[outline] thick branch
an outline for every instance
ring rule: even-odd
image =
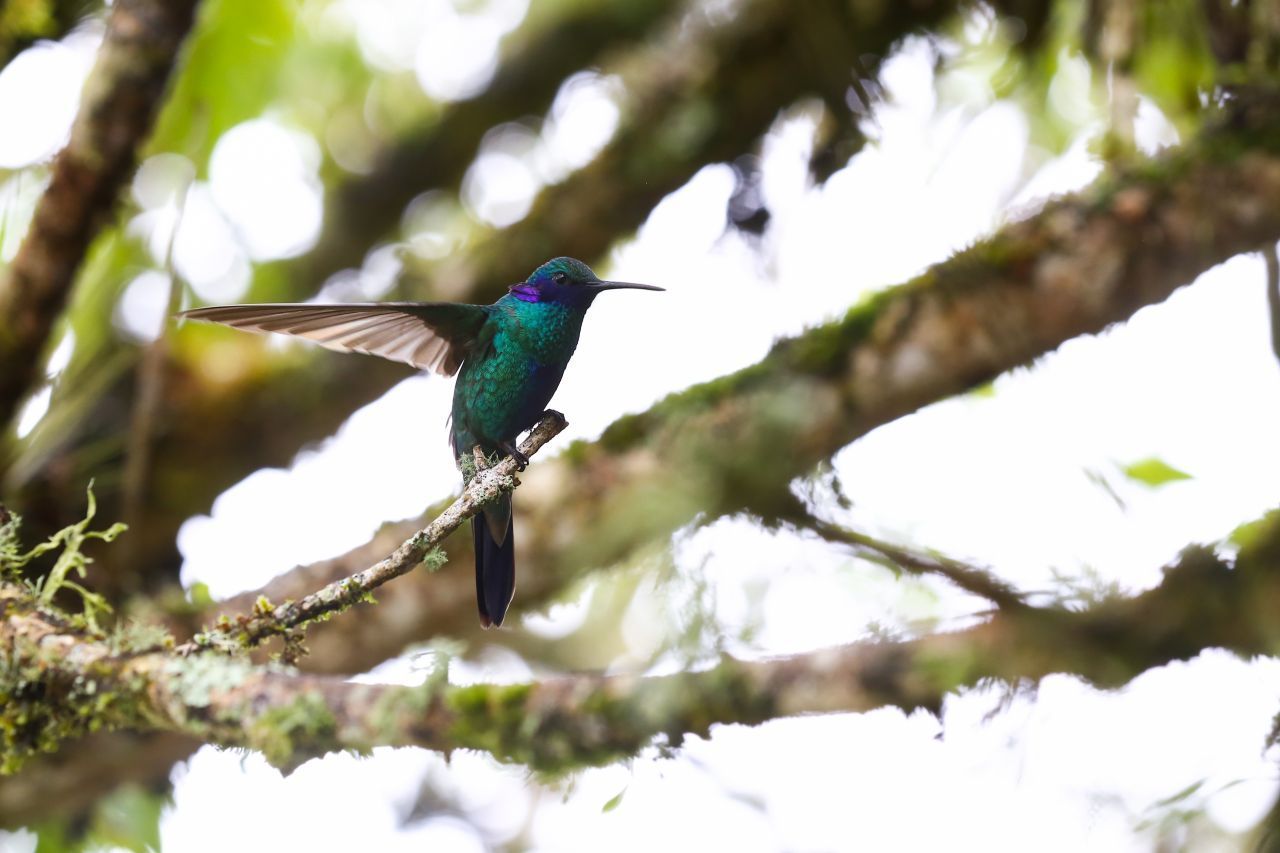
[[[90,242],[111,213],[120,190],[133,171],[139,147],[152,126],[159,101],[193,17],[196,0],[119,0],[112,8],[106,35],[85,91],[83,104],[72,129],[70,141],[54,161],[51,180],[37,207],[29,230],[6,275],[0,279],[0,428],[10,420],[39,373],[40,358],[54,323],[61,313]]]
[[[412,744],[447,752],[457,748],[481,749],[499,758],[553,771],[607,762],[633,755],[659,736],[676,745],[686,733],[704,734],[716,723],[755,724],[781,716],[816,712],[863,711],[888,705],[937,711],[948,693],[993,677],[1018,685],[1057,672],[1074,673],[1102,687],[1120,686],[1148,668],[1191,657],[1215,645],[1245,655],[1276,652],[1273,612],[1280,597],[1280,511],[1258,523],[1234,563],[1204,548],[1189,547],[1157,588],[1136,597],[1105,602],[1083,611],[1047,608],[999,610],[988,621],[966,630],[894,642],[864,642],[803,655],[759,661],[724,658],[712,669],[657,677],[577,675],[526,684],[454,686],[434,680],[421,687],[377,686],[250,664],[207,652],[186,658],[162,651],[122,654],[34,607],[22,587],[0,584],[0,645],[10,652],[0,685],[0,721],[22,718],[26,726],[0,725],[8,761],[96,725],[182,732],[210,742],[262,749],[274,763],[289,766],[326,751]]]

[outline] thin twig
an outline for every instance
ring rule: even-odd
[[[1280,360],[1280,258],[1277,254],[1277,244],[1270,240],[1262,252],[1266,269],[1266,287],[1270,318],[1271,330],[1271,343],[1274,354]]]
[[[809,527],[825,539],[850,545],[859,550],[871,551],[884,557],[907,572],[914,574],[931,574],[943,577],[961,589],[986,599],[1005,609],[1024,608],[1028,606],[1020,592],[987,570],[950,558],[920,551],[904,546],[892,544],[841,526],[814,519]]]
[[[426,527],[407,539],[389,556],[369,568],[329,584],[297,601],[274,606],[264,601],[257,606],[253,615],[240,617],[199,635],[179,650],[188,654],[203,648],[239,649],[256,645],[270,636],[287,634],[290,630],[359,602],[381,585],[414,569],[432,549],[484,506],[517,486],[515,458],[506,457],[493,467],[478,472],[465,486],[461,495]],[[568,425],[560,413],[549,410],[518,448],[527,457],[531,457]]]
[[[176,239],[183,220],[190,187],[194,180],[193,175],[182,188],[176,200],[175,220],[166,251],[165,266],[169,279],[169,290],[163,322],[157,336],[145,350],[137,367],[135,395],[122,485],[125,523],[131,527],[139,527],[149,480],[152,443],[156,413],[161,401],[169,350],[169,337],[173,328],[170,320],[180,309],[184,288],[173,261]],[[126,540],[126,562],[132,562],[137,541],[136,537]],[[126,578],[137,579],[136,573],[126,573]]]

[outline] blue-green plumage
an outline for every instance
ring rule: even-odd
[[[549,261],[486,310],[488,317],[459,373],[453,400],[451,442],[457,456],[478,445],[487,455],[497,451],[512,451],[515,438],[535,423],[545,411],[576,348],[585,313],[598,293],[612,287],[634,286],[601,282],[585,264],[566,257]],[[514,591],[514,537],[511,525],[511,498],[507,496],[487,506],[479,519],[473,521],[478,603],[482,624],[501,624]]]
[[[373,354],[448,375],[457,374],[452,413],[451,444],[459,460],[478,446],[488,456],[498,453],[515,455],[521,467],[528,462],[513,445],[519,434],[533,426],[545,411],[576,348],[584,315],[600,291],[624,288],[662,290],[654,286],[602,281],[581,261],[560,257],[547,262],[495,303],[487,306],[446,303],[394,303],[331,305],[292,304],[215,306],[186,312],[186,316],[257,331],[281,332],[307,338],[332,349]],[[478,607],[483,625],[501,625],[514,590],[514,539],[511,527],[511,499],[507,496],[488,505],[473,523]]]
[[[463,362],[454,390],[452,444],[457,455],[478,444],[491,452],[534,424],[546,408],[577,345],[585,308],[551,301],[529,302],[510,294],[485,309],[489,314],[476,353]]]

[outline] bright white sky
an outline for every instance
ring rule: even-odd
[[[977,689],[948,701],[942,720],[895,711],[784,720],[755,728],[721,727],[667,759],[651,755],[545,787],[483,756],[383,750],[368,760],[332,755],[283,778],[258,757],[206,748],[174,770],[175,802],[161,825],[166,850],[215,851],[253,839],[263,849],[480,850],[507,843],[540,851],[935,849],[963,844],[990,850],[1149,850],[1161,800],[1203,780],[1192,799],[1225,834],[1248,830],[1277,796],[1277,768],[1262,746],[1280,702],[1280,664],[1212,653],[1146,674],[1121,691],[1100,693],[1069,677],[1053,677],[999,711],[1000,693]],[[860,528],[983,562],[1026,589],[1052,589],[1054,573],[1097,575],[1135,591],[1159,582],[1159,567],[1188,542],[1216,540],[1275,505],[1280,472],[1280,369],[1269,350],[1261,261],[1243,256],[1207,273],[1197,284],[1102,336],[1072,342],[1034,366],[998,379],[995,396],[952,399],[879,430],[840,453],[835,465],[854,504],[849,520]],[[643,409],[667,392],[756,361],[776,338],[832,316],[868,290],[898,282],[990,231],[1010,210],[1088,183],[1098,172],[1082,141],[1030,179],[1027,121],[1009,104],[939,107],[928,47],[914,42],[884,69],[891,104],[877,111],[878,140],[819,190],[807,184],[803,165],[813,118],[801,111],[780,121],[766,144],[764,189],[774,218],[761,255],[742,238],[722,235],[731,170],[710,166],[665,201],[607,265],[609,277],[663,284],[668,294],[612,294],[597,303],[555,405],[570,416],[572,436],[593,436],[620,414]],[[211,517],[192,519],[180,534],[186,582],[203,581],[218,595],[258,586],[275,573],[355,546],[385,520],[409,516],[456,487],[443,429],[452,389],[442,379],[412,378],[353,416],[335,437],[285,470],[259,471],[220,497]],[[762,627],[750,646],[729,640],[737,654],[783,654],[866,638],[872,626],[905,631],[924,622],[955,624],[984,605],[936,581],[901,581],[820,543],[727,520],[679,536],[675,585],[703,576],[730,637],[753,619]],[[242,296],[250,261],[291,256],[307,249],[320,222],[317,143],[266,115],[231,131],[215,151],[210,183],[192,187],[177,235],[174,263],[202,299],[228,301]],[[385,68],[413,68],[432,95],[459,98],[483,83],[497,36],[517,23],[525,5],[501,1],[470,21],[448,3],[343,3],[371,60]],[[532,191],[589,158],[616,119],[615,84],[603,77],[576,77],[541,135],[496,136],[468,178],[465,200],[479,216],[501,223],[522,215]],[[95,42],[87,36],[32,50],[0,74],[0,114],[25,118],[0,140],[0,165],[14,167],[51,154],[65,137],[73,96]],[[141,212],[131,225],[162,258],[173,233],[185,160],[150,162],[134,187]],[[643,586],[624,623],[637,661],[680,624],[668,597]],[[165,282],[143,275],[131,286],[118,319],[133,335],[150,337],[159,323]],[[458,802],[485,835],[453,817],[399,825],[424,777]],[[473,42],[473,65],[442,68],[412,35],[455,24]],[[1154,491],[1124,478],[1121,465],[1155,455],[1194,477]],[[528,668],[496,652],[454,671],[457,678],[521,678]],[[1078,66],[1054,85],[1053,106],[1065,113],[1089,109]],[[572,629],[585,608],[562,606],[528,617],[529,627],[552,636]],[[1177,137],[1149,104],[1142,110],[1139,137],[1149,148]],[[405,658],[365,677],[398,682],[422,678],[421,666]],[[0,220],[34,189],[0,182]],[[32,835],[0,833],[0,851],[32,850]],[[375,294],[386,278],[385,263],[361,283]],[[1200,830],[1191,843],[1234,849]],[[387,24],[412,9],[408,30]]]

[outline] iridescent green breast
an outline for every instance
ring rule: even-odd
[[[506,336],[509,345],[543,364],[566,363],[572,356],[577,344],[585,310],[555,302],[527,302],[509,294],[494,304],[496,317],[500,320],[499,333]]]
[[[576,347],[584,312],[554,303],[526,302],[509,295],[496,303],[490,321],[494,326],[491,344],[480,353],[464,362],[455,387],[453,411],[453,437],[455,450],[462,452],[477,443],[491,450],[497,442],[512,441],[522,431],[531,427],[548,405],[559,384],[565,368]]]

